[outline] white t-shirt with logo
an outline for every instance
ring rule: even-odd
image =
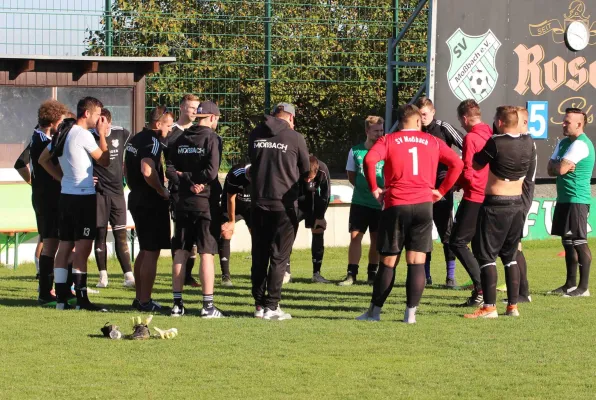
[[[93,161],[90,154],[94,151],[99,148],[91,132],[83,128],[78,125],[74,125],[69,132],[65,142],[62,156],[58,158],[63,173],[61,193],[75,195],[88,195],[95,194],[95,187],[93,181]]]

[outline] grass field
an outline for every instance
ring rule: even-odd
[[[363,284],[347,288],[310,283],[311,269],[309,251],[295,251],[292,262],[294,282],[284,287],[282,305],[295,318],[289,321],[265,321],[252,319],[248,254],[232,254],[233,289],[216,287],[215,303],[233,316],[224,320],[201,320],[198,316],[201,289],[185,291],[185,303],[191,314],[180,319],[156,315],[151,325],[163,328],[177,327],[181,335],[172,340],[111,341],[100,336],[100,328],[108,321],[120,326],[124,333],[131,333],[130,318],[139,314],[129,309],[134,292],[120,287],[121,277],[115,264],[110,265],[112,288],[104,289],[91,300],[115,310],[108,314],[44,309],[36,306],[33,265],[20,267],[16,272],[0,267],[0,399],[59,398],[84,399],[245,399],[480,398],[484,399],[519,398],[594,398],[596,394],[596,298],[568,299],[546,296],[545,292],[564,282],[564,259],[556,256],[561,249],[558,241],[525,243],[533,303],[520,305],[521,318],[500,317],[496,320],[464,320],[461,315],[469,309],[456,308],[470,293],[432,287],[425,290],[415,326],[401,324],[405,302],[405,267],[400,264],[396,285],[385,307],[381,323],[359,322],[354,320],[369,304],[371,288]],[[322,275],[338,281],[345,274],[346,248],[327,249]],[[154,297],[164,305],[171,306],[170,264],[167,259],[161,259]],[[433,276],[436,283],[445,279],[440,247],[436,246],[433,261]],[[458,265],[457,281],[467,280],[462,267]],[[498,304],[499,312],[504,312],[504,304]],[[95,285],[97,273],[89,278]],[[504,276],[500,266],[500,283]]]

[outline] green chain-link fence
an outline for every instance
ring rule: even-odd
[[[412,0],[181,0],[3,0],[0,6],[0,53],[20,54],[145,56],[176,56],[177,63],[163,67],[161,73],[147,77],[147,108],[164,103],[176,111],[179,99],[184,93],[195,93],[201,98],[216,101],[222,109],[223,117],[219,133],[223,136],[226,167],[245,158],[245,135],[265,111],[269,92],[271,106],[280,101],[291,101],[298,106],[297,130],[306,135],[310,150],[338,171],[343,171],[348,148],[363,138],[363,120],[369,114],[384,116],[387,39],[399,31],[419,1]],[[399,60],[420,62],[426,59],[426,17],[422,15],[399,45]],[[407,102],[427,75],[424,68],[401,67],[398,73],[398,102]],[[270,75],[270,93],[266,84],[267,69]],[[269,32],[270,53],[266,51]]]

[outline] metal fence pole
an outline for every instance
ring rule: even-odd
[[[112,0],[105,0],[105,16],[106,20],[105,24],[106,36],[106,56],[113,56],[113,39],[112,16]]]
[[[265,114],[269,114],[271,105],[271,36],[271,0],[265,0],[265,18],[264,22],[265,24],[265,67],[264,71],[265,73],[264,80],[265,78],[264,99],[264,110]]]

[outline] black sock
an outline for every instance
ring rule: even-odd
[[[126,229],[120,229],[113,232],[115,243],[115,250],[117,258],[121,266],[122,272],[125,274],[132,271],[130,253],[128,245],[128,240],[127,233]]]
[[[591,252],[587,243],[584,239],[580,241],[574,241],[574,246],[577,252],[578,258],[580,277],[578,288],[583,291],[587,290],[589,286],[589,280],[591,261]]]
[[[485,305],[496,305],[496,299],[497,273],[496,263],[492,263],[485,266],[480,269],[481,275],[481,282],[483,293],[484,301]]]
[[[431,278],[430,267],[431,267],[432,253],[428,252],[430,253],[426,253],[426,257],[424,265],[425,277],[427,279]]]
[[[196,255],[190,255],[187,260],[186,262],[185,271],[185,280],[191,280],[192,278],[192,270],[195,264],[196,259]]]
[[[395,279],[395,268],[391,268],[380,262],[378,270],[373,287],[373,293],[371,302],[376,306],[383,307],[384,303],[391,292]]]
[[[214,307],[213,300],[213,296],[212,294],[210,295],[203,295],[203,308],[206,309],[210,309]]]
[[[567,270],[566,282],[564,286],[567,289],[577,286],[577,278],[578,256],[572,240],[563,240],[563,244],[565,252],[566,272]]]
[[[80,306],[80,304],[85,303],[89,301],[87,295],[87,272],[81,272],[79,273],[73,273],[74,282],[75,286],[75,290],[77,298],[77,302]]]
[[[51,297],[50,291],[52,290],[53,282],[54,258],[42,254],[39,259],[39,296],[43,298],[47,298]]]
[[[425,264],[408,264],[407,267],[406,292],[407,303],[407,307],[411,308],[418,306],[426,283],[425,268]]]
[[[516,305],[518,301],[519,294],[520,278],[520,273],[519,268],[516,261],[504,261],[505,267],[505,276],[507,289],[508,303],[510,305]],[[486,303],[486,295],[484,298]]]
[[[175,292],[174,290],[173,294],[174,304],[179,306],[183,304],[182,297],[182,292]]]
[[[376,274],[379,267],[379,264],[375,264],[369,263],[368,266],[367,271],[370,278]]]
[[[348,264],[347,270],[347,274],[353,276],[355,279],[358,273],[359,267],[359,265],[357,264]]]
[[[518,265],[520,278],[519,295],[525,297],[529,297],[530,294],[529,289],[529,285],[527,277],[527,263],[524,255],[522,251],[517,252],[516,260]]]
[[[230,276],[230,267],[231,247],[230,242],[231,244],[231,239],[223,239],[223,237],[220,241],[219,255],[220,257],[220,264],[222,276]]]
[[[94,244],[94,249],[97,266],[99,271],[107,271],[107,248],[106,244],[107,234],[107,227],[98,227],[96,236]]]
[[[317,234],[312,234],[312,238],[311,251],[313,267],[313,274],[320,272],[324,254],[324,233],[319,233]]]
[[[69,289],[73,286],[74,282],[73,271],[73,265],[74,264],[70,263],[68,265],[68,272],[67,279],[66,283]]]

